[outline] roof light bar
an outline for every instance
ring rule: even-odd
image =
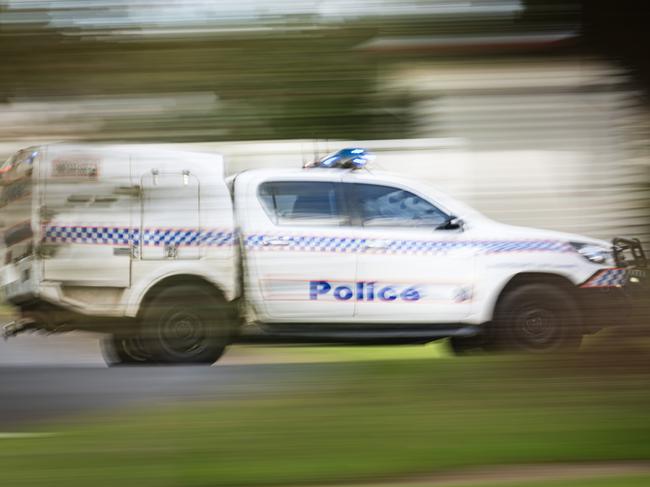
[[[360,148],[346,148],[330,154],[305,166],[307,168],[312,168],[316,167],[325,168],[340,168],[359,169],[365,167],[368,162],[374,159],[374,155],[370,154],[366,149]]]

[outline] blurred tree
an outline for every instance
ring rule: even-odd
[[[591,49],[623,63],[631,69],[646,92],[646,95],[650,94],[650,58],[648,54],[648,47],[650,43],[650,3],[644,0],[621,0],[614,2],[606,0],[582,0],[582,21],[585,44]]]
[[[77,22],[78,11],[64,11],[69,23],[54,23],[45,3],[34,3],[17,23],[0,22],[0,54],[4,66],[0,73],[0,102],[12,99],[79,102],[100,97],[131,102],[131,113],[106,117],[101,136],[113,133],[143,139],[188,140],[295,138],[381,138],[410,136],[411,123],[403,110],[392,110],[395,101],[379,92],[377,76],[396,62],[423,59],[429,61],[448,56],[440,52],[403,52],[374,54],[359,48],[365,41],[381,38],[501,34],[577,28],[582,19],[586,41],[594,49],[622,59],[634,66],[640,77],[647,80],[650,63],[645,55],[646,17],[627,0],[614,4],[603,0],[524,0],[525,10],[515,14],[409,15],[366,17],[323,23],[307,15],[288,15],[262,28],[222,30],[209,25],[153,34],[135,25],[116,32],[105,26],[92,30],[92,22]],[[148,110],[137,112],[137,97],[167,97],[192,93],[216,95],[217,102],[201,109],[153,114]],[[0,1],[0,19],[8,17],[10,4]],[[106,12],[81,9],[89,20]],[[408,106],[409,100],[402,97],[397,103]],[[640,9],[647,14],[647,8],[639,1]]]

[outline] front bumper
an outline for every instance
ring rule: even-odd
[[[648,299],[650,295],[650,289],[647,279],[634,278],[631,282],[629,277],[624,285],[613,287],[582,287],[578,289],[578,294],[585,333],[593,333],[607,326],[620,325],[627,325],[642,326],[650,320],[650,309],[648,305]]]
[[[644,326],[650,321],[650,282],[645,254],[638,239],[630,239],[614,238],[613,243],[613,249],[617,268],[601,269],[579,286],[579,295],[585,329],[587,333],[597,331],[604,327],[613,325]]]

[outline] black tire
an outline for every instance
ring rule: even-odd
[[[167,364],[211,364],[217,361],[223,353],[231,335],[232,327],[232,317],[228,303],[218,297],[212,288],[193,285],[178,285],[161,291],[147,306],[142,317],[142,336],[147,350],[155,362]]]
[[[536,353],[578,350],[582,339],[581,320],[579,310],[572,296],[566,291],[557,286],[539,283],[523,285],[507,292],[498,303],[494,320],[490,328],[490,343],[499,350],[530,352]]]
[[[114,335],[102,339],[102,353],[107,365],[111,366],[130,365],[145,365],[154,363],[150,354],[146,349],[139,336],[127,335]]]
[[[451,337],[449,340],[450,347],[454,354],[460,356],[471,355],[477,353],[485,352],[485,338],[482,334],[474,336],[468,337]]]

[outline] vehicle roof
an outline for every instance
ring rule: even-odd
[[[174,155],[178,156],[192,154],[198,154],[206,156],[221,158],[221,154],[216,153],[213,151],[203,151],[195,149],[189,149],[168,144],[112,144],[108,143],[104,144],[100,143],[53,143],[32,148],[35,149],[46,149],[51,152],[60,153],[60,152],[82,150],[103,154],[120,153],[126,152],[140,155],[163,154]]]
[[[224,171],[223,156],[213,151],[188,150],[184,148],[166,144],[120,144],[58,143],[34,148],[45,152],[47,159],[69,156],[76,157],[80,154],[85,157],[97,158],[101,161],[112,161],[108,166],[112,173],[123,170],[116,167],[116,162],[125,162],[127,156],[137,160],[141,170],[152,168],[163,170],[189,170],[193,173],[214,176],[222,180]],[[105,166],[100,174],[107,175]]]
[[[322,175],[331,174],[337,174],[339,175],[352,172],[350,169],[330,168],[288,168],[269,168],[249,169],[244,172],[253,175],[269,176],[294,174],[304,176],[314,175],[318,174]]]
[[[266,168],[264,169],[252,169],[246,171],[237,176],[246,174],[246,178],[254,179],[297,178],[308,180],[308,179],[323,180],[340,180],[343,176],[349,181],[357,179],[362,180],[369,180],[380,182],[403,184],[409,186],[420,185],[421,181],[413,178],[405,177],[402,174],[383,171],[378,171],[367,169],[313,168],[278,168],[274,169]],[[426,185],[432,190],[435,188]]]

